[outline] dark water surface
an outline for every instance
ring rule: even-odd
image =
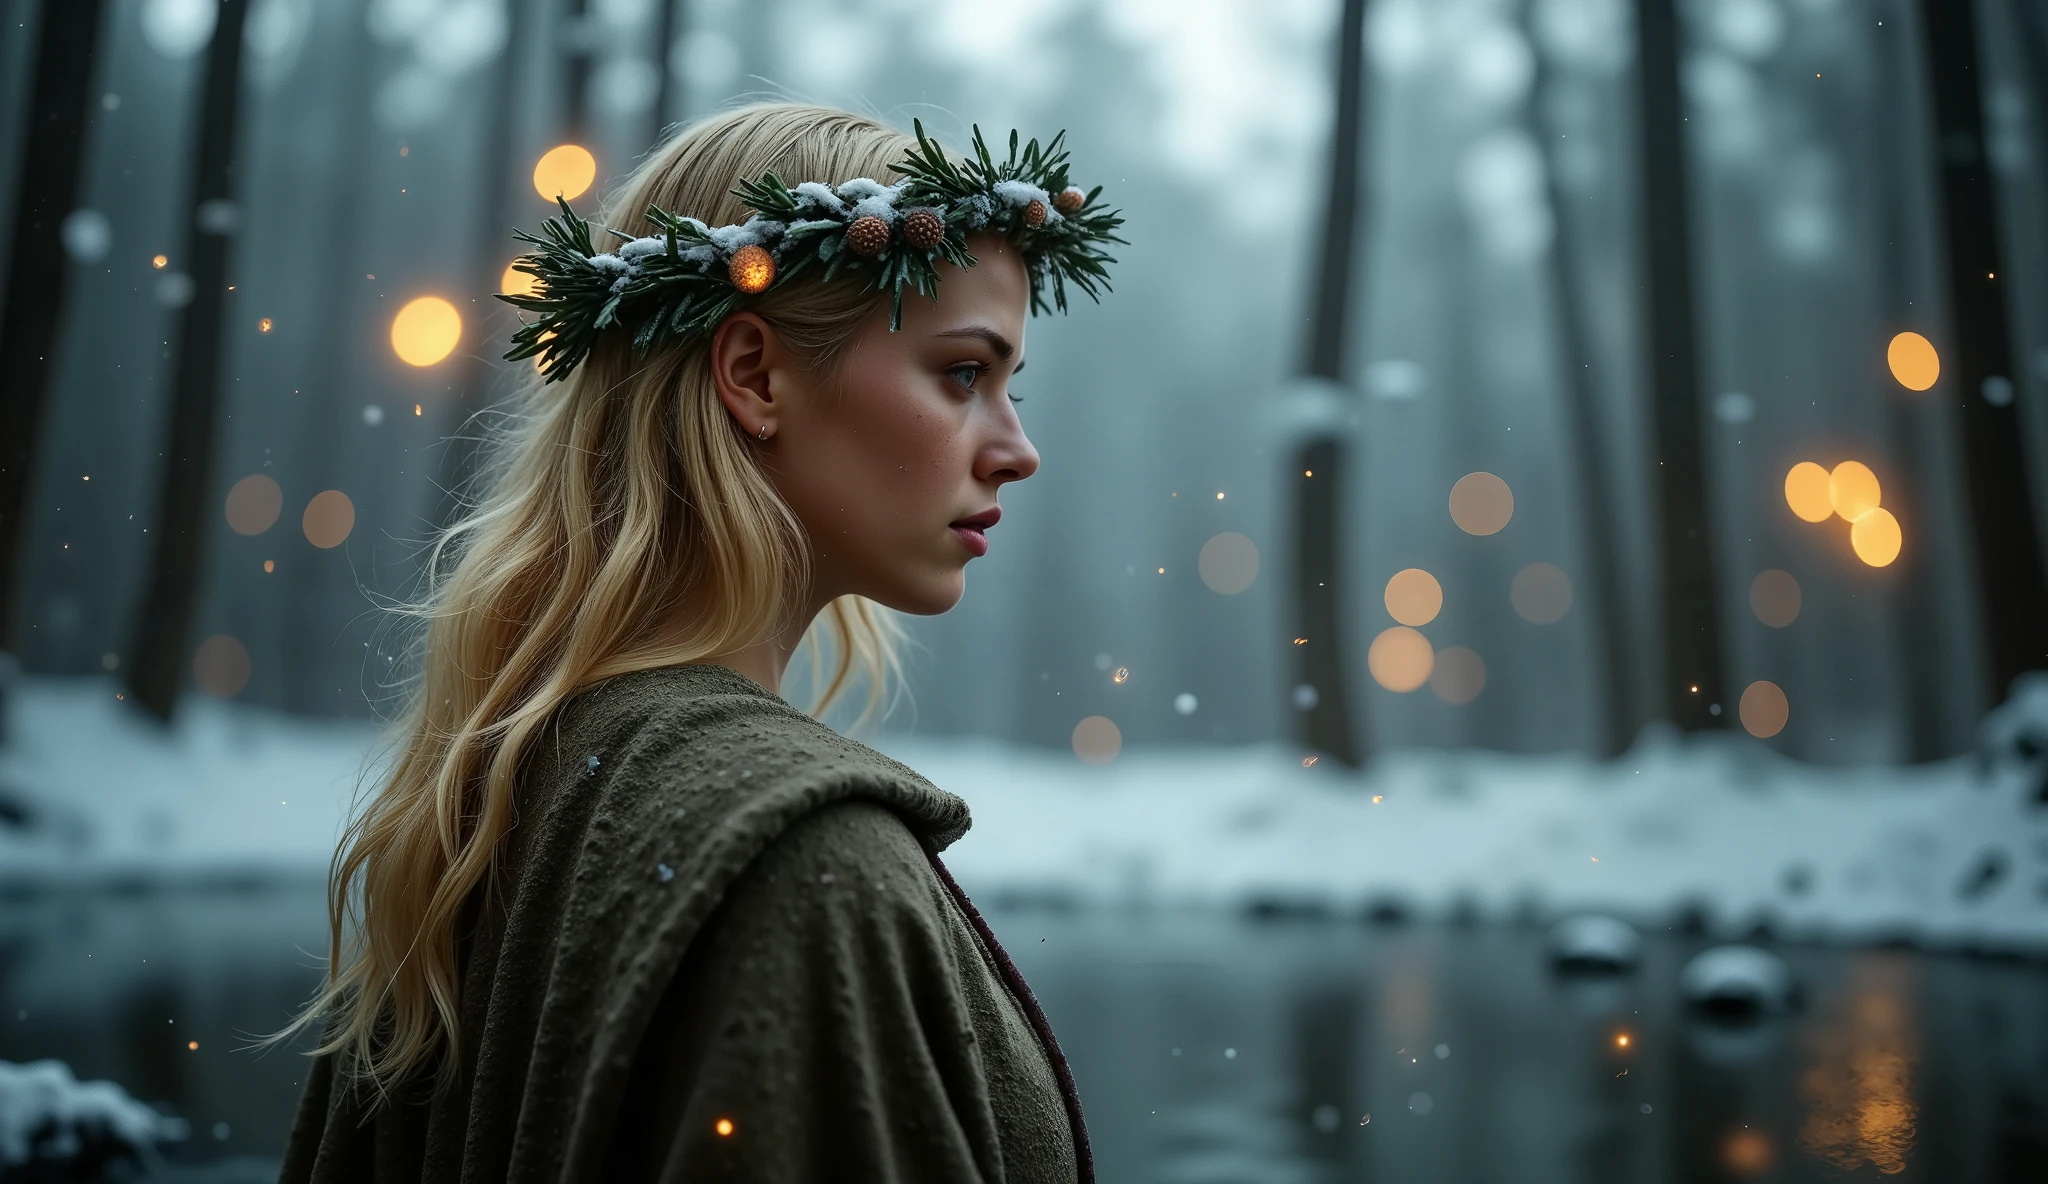
[[[1883,950],[1781,947],[1805,991],[1804,1006],[1784,1020],[1734,1029],[1689,1017],[1677,992],[1677,973],[1705,939],[1650,933],[1641,970],[1619,980],[1562,979],[1549,971],[1538,928],[1407,926],[1167,912],[1070,912],[989,908],[988,917],[1043,1003],[1079,1080],[1103,1184],[1349,1181],[1628,1182],[1890,1180],[1962,1184],[2048,1181],[2048,971],[2039,965]],[[189,1119],[194,1137],[177,1153],[182,1179],[259,1179],[274,1168],[295,1105],[304,1059],[282,1049],[260,1058],[244,1050],[247,1034],[279,1027],[314,983],[324,924],[316,892],[277,890],[21,899],[0,904],[0,1060],[65,1059],[84,1078],[109,1078]]]

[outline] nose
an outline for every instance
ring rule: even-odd
[[[995,439],[978,454],[975,476],[983,482],[994,485],[1026,479],[1038,470],[1041,458],[1013,414],[1006,417],[1007,423]]]

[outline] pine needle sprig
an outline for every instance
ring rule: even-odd
[[[515,230],[515,237],[539,248],[517,258],[512,269],[535,279],[534,291],[497,297],[538,317],[515,331],[507,360],[537,357],[546,382],[560,381],[589,354],[607,328],[633,326],[633,347],[642,354],[662,341],[685,344],[708,338],[720,322],[752,297],[737,286],[729,269],[737,251],[760,246],[773,262],[765,292],[814,274],[828,282],[848,273],[869,273],[869,290],[891,294],[891,330],[900,328],[904,289],[936,299],[941,261],[963,268],[977,264],[967,245],[969,233],[1001,232],[1018,247],[1026,263],[1032,312],[1066,311],[1069,286],[1098,301],[1109,288],[1105,243],[1120,243],[1121,212],[1101,205],[1099,185],[1074,204],[1063,131],[1044,145],[1011,132],[1005,158],[998,160],[975,125],[969,153],[956,162],[915,123],[916,146],[892,169],[903,178],[893,187],[858,179],[828,191],[817,185],[790,187],[772,170],[731,190],[756,216],[743,225],[718,228],[650,206],[645,215],[658,233],[642,240],[606,227],[623,244],[616,253],[596,251],[588,224],[559,196],[560,216],[546,219],[538,236]],[[891,231],[885,248],[865,257],[850,245],[857,210],[876,211],[876,199]],[[921,210],[937,215],[943,228],[934,244],[915,247],[901,233],[905,218]]]

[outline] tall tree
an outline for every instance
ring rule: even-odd
[[[14,230],[7,260],[7,282],[0,313],[0,650],[16,649],[12,632],[18,609],[36,446],[45,409],[70,272],[59,229],[76,204],[102,8],[101,0],[45,0],[40,11],[25,139],[16,197]]]
[[[1350,711],[1343,627],[1341,502],[1348,465],[1341,429],[1311,426],[1295,449],[1290,477],[1296,491],[1294,553],[1298,636],[1307,639],[1296,647],[1300,681],[1316,689],[1316,700],[1303,714],[1306,744],[1348,766],[1363,762],[1363,747],[1355,735]],[[1352,316],[1352,286],[1361,200],[1360,163],[1363,132],[1365,0],[1344,0],[1338,31],[1334,132],[1324,224],[1317,254],[1318,263],[1305,371],[1308,376],[1341,387],[1346,369],[1345,345]]]
[[[1662,588],[1663,707],[1669,719],[1688,731],[1719,728],[1734,712],[1711,713],[1710,706],[1725,703],[1717,614],[1717,576],[1703,443],[1704,431],[1695,331],[1684,115],[1679,86],[1678,26],[1674,0],[1637,0],[1639,123],[1647,353],[1659,519],[1656,540]]]
[[[683,21],[682,8],[686,0],[656,0],[659,5],[655,38],[658,83],[651,107],[650,127],[647,139],[647,150],[652,151],[662,143],[671,120],[671,109],[675,104],[677,76],[674,59],[676,38]]]
[[[509,5],[510,18],[505,46],[494,68],[478,185],[481,191],[479,206],[487,215],[478,221],[472,250],[477,266],[476,292],[498,293],[504,268],[520,245],[512,236],[525,183],[525,164],[518,159],[518,115],[525,77],[520,61],[536,4],[516,1]],[[483,444],[474,421],[487,404],[494,379],[500,374],[498,334],[467,352],[469,360],[460,386],[456,410],[461,426],[448,440],[446,458],[439,467],[448,477],[433,519],[443,529],[457,520],[470,493],[467,485],[476,475]],[[505,305],[486,298],[478,301],[477,327],[481,330],[493,316],[511,320]]]
[[[1544,116],[1557,79],[1541,49],[1536,50],[1537,69],[1525,113],[1534,141],[1543,146],[1545,193],[1556,227],[1545,267],[1564,397],[1562,405],[1575,462],[1568,470],[1574,481],[1584,552],[1584,582],[1590,589],[1599,703],[1595,743],[1601,756],[1613,755],[1628,745],[1637,727],[1628,661],[1628,608],[1620,577],[1609,454],[1602,426],[1601,385],[1590,334],[1574,224],[1559,177],[1556,135]],[[1524,24],[1528,23],[1532,6],[1524,6]]]
[[[238,118],[248,0],[221,0],[206,61],[187,212],[186,270],[192,282],[192,298],[176,315],[170,437],[160,481],[159,512],[151,573],[128,648],[127,681],[136,702],[159,720],[171,719],[185,664],[205,555],[223,340],[229,245],[239,217],[235,203]]]
[[[1966,492],[1973,529],[1993,703],[2002,700],[2017,674],[2048,666],[2048,592],[2029,481],[2016,393],[2025,368],[2015,370],[1995,186],[1984,152],[1980,67],[1974,4],[1960,0],[1920,0],[1933,101],[1953,345],[1940,385],[1954,393],[1961,421]]]

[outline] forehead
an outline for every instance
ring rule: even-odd
[[[904,306],[905,328],[914,325],[936,331],[967,318],[992,322],[1014,340],[1021,342],[1024,323],[1029,311],[1029,281],[1021,253],[1002,234],[980,233],[968,237],[968,249],[978,262],[965,269],[942,261],[938,266],[938,294],[936,303],[906,298]]]

